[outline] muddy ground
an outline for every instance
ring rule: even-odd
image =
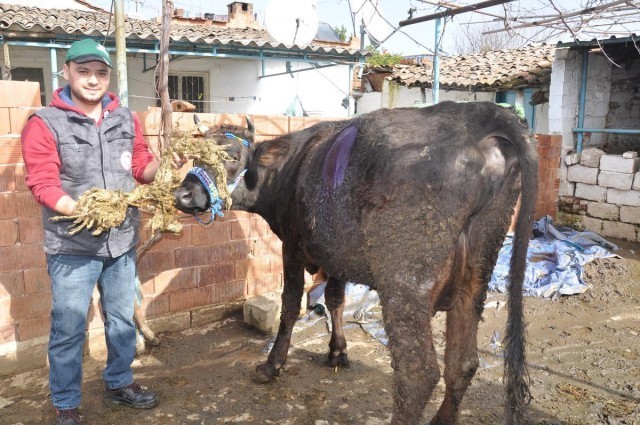
[[[391,407],[391,368],[387,349],[354,323],[346,330],[352,367],[335,371],[324,364],[329,336],[322,321],[295,334],[286,369],[274,383],[260,386],[252,381],[254,367],[266,359],[265,347],[270,338],[243,326],[240,315],[197,329],[162,336],[161,345],[135,361],[136,379],[159,392],[161,404],[153,410],[141,411],[105,405],[102,399],[101,360],[86,361],[84,380],[83,419],[86,424],[303,424],[322,425],[345,424],[384,424],[389,422]],[[587,266],[585,279],[593,287],[584,294],[564,297],[556,301],[526,298],[526,315],[528,323],[528,360],[533,396],[529,411],[531,424],[640,424],[640,245],[616,241],[624,248],[618,252],[623,258],[597,260]],[[507,309],[485,308],[484,320],[480,325],[478,345],[481,358],[481,366],[463,402],[460,424],[500,424],[502,416],[502,365],[498,347],[491,343],[496,330],[501,336]],[[0,379],[0,424],[39,424],[54,423],[48,395],[47,370],[42,369]],[[441,382],[424,412],[424,424],[434,414],[444,393]],[[439,313],[434,319],[436,328],[442,330],[443,316]],[[504,296],[490,293],[487,302],[502,301]],[[437,349],[443,350],[441,332],[437,332]]]

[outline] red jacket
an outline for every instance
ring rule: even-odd
[[[66,194],[62,189],[59,174],[61,164],[58,154],[56,141],[45,123],[38,116],[33,116],[27,123],[22,132],[22,151],[26,169],[26,183],[38,202],[52,210],[60,198]],[[149,183],[142,178],[146,166],[155,159],[143,137],[141,125],[137,116],[133,114],[135,130],[134,150],[132,156],[132,173],[135,180],[141,183]],[[50,106],[66,110],[71,110],[86,116],[86,114],[74,106],[67,103],[60,95],[64,87],[55,91]],[[103,111],[112,111],[120,105],[119,99],[112,93],[106,93],[111,100]]]

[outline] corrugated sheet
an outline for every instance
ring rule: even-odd
[[[104,36],[108,31],[112,34],[114,30],[114,25],[108,13],[75,10],[47,9],[0,3],[0,31],[10,30],[24,32],[51,32],[56,33],[92,36]],[[305,47],[293,46],[286,46],[273,40],[265,30],[250,28],[234,28],[221,26],[182,25],[177,24],[172,25],[171,40],[223,46],[242,46],[264,48],[285,48],[291,51],[338,54],[347,56],[359,54],[357,49],[349,49],[339,46],[331,47],[311,44]],[[159,23],[152,20],[142,20],[127,18],[125,28],[127,39],[158,40],[161,32],[161,27]]]

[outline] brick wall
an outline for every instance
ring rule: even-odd
[[[588,148],[580,154],[573,154],[565,156],[562,168],[563,176],[559,195],[559,206],[562,222],[578,228],[592,231],[603,236],[640,242],[640,160],[636,152],[628,152],[623,155],[610,155],[597,148]]]
[[[175,331],[218,318],[221,312],[229,312],[225,305],[280,287],[282,283],[281,243],[259,216],[243,212],[225,211],[224,217],[207,226],[198,224],[191,216],[180,217],[184,227],[180,235],[167,234],[139,259],[139,274],[143,295],[142,310],[154,332]],[[0,81],[0,374],[44,365],[46,361],[46,347],[50,323],[51,295],[42,243],[41,210],[24,183],[24,165],[21,153],[20,133],[29,116],[41,107],[38,83]],[[267,140],[314,124],[322,118],[292,118],[280,116],[253,116],[257,141]],[[96,288],[89,312],[88,327],[88,352],[104,350],[103,325],[98,305],[99,296]],[[137,113],[143,125],[145,137],[153,148],[157,149],[160,114],[156,108]],[[214,125],[226,124],[245,125],[244,115],[202,114],[200,119]],[[193,129],[193,118],[191,113],[173,113],[173,129]],[[151,235],[143,224],[141,233],[143,242]]]

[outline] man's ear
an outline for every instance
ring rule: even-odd
[[[66,62],[63,66],[63,75],[64,79],[68,81],[69,79],[69,74],[70,70],[68,65]]]

